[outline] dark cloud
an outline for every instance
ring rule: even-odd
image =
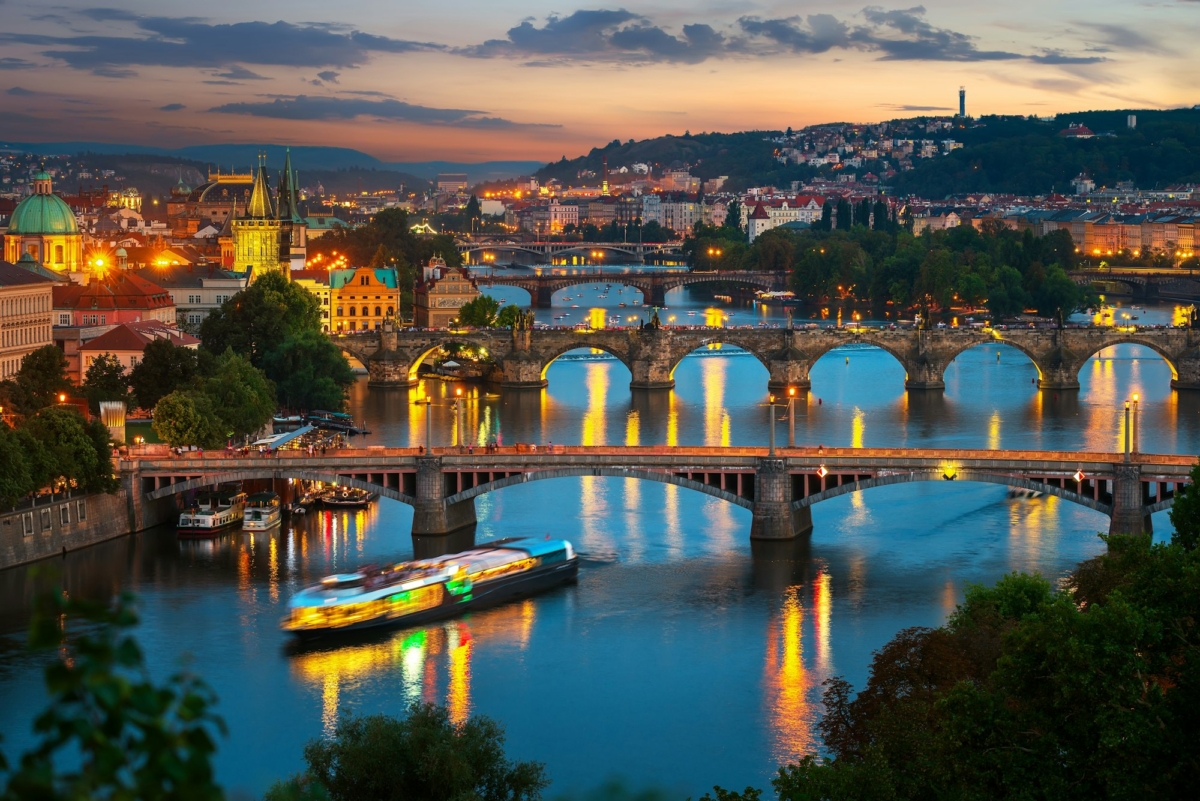
[[[745,16],[738,19],[735,32],[722,32],[706,24],[683,25],[678,36],[655,24],[650,18],[623,9],[578,11],[566,16],[550,15],[541,27],[529,18],[507,31],[507,36],[454,52],[473,57],[527,58],[530,65],[551,66],[566,59],[635,62],[699,63],[712,58],[732,58],[780,53],[820,54],[835,50],[856,50],[876,54],[880,60],[909,60],[969,62],[1023,59],[1044,64],[1088,64],[1103,60],[1093,57],[1074,57],[1054,50],[1032,55],[1000,50],[980,50],[975,37],[929,23],[924,6],[891,10],[869,5],[856,16],[843,19],[824,13],[773,19]]]
[[[866,50],[881,53],[880,60],[913,60],[971,62],[1022,59],[1022,54],[1003,51],[982,51],[977,48],[973,37],[947,29],[937,28],[925,20],[925,8],[919,6],[908,9],[888,10],[877,7],[863,8],[862,15],[867,24],[856,28],[850,35],[851,41]]]
[[[722,56],[729,47],[726,37],[707,24],[684,25],[680,36],[673,35],[638,14],[621,10],[581,10],[564,17],[552,14],[539,29],[532,20],[525,20],[507,32],[507,38],[490,40],[479,45],[458,50],[459,54],[475,57],[581,57],[600,60],[623,60],[695,63]]]
[[[116,67],[96,67],[91,70],[92,74],[102,77],[117,78],[127,78],[136,76],[137,72],[131,69]]]
[[[823,53],[833,48],[846,48],[849,44],[849,25],[828,14],[813,14],[804,19],[795,17],[785,19],[763,20],[745,16],[737,21],[744,33],[772,41],[798,53]]]
[[[0,70],[13,70],[30,69],[39,66],[35,63],[24,59],[12,57],[4,57],[0,59]]]
[[[225,69],[225,71],[219,71],[212,73],[215,77],[233,81],[254,80],[270,80],[265,76],[260,75],[240,65],[234,65]]]
[[[182,110],[186,108],[185,104],[177,103],[170,103],[159,108],[160,111],[165,111],[169,112]]]
[[[6,94],[14,96],[36,96],[38,93],[19,86],[14,86],[6,91]]]
[[[1117,50],[1144,52],[1163,52],[1161,40],[1156,40],[1128,27],[1108,24],[1092,23],[1080,23],[1085,27],[1089,28],[1099,34],[1102,46],[1094,49],[1102,51]]]
[[[214,112],[293,120],[343,120],[364,117],[424,124],[488,128],[538,127],[555,127],[559,126],[529,125],[487,116],[481,110],[437,108],[416,105],[393,99],[371,99],[298,95],[276,98],[270,101],[229,103],[209,109]]]
[[[327,83],[337,84],[340,73],[332,70],[319,72],[317,75],[318,79]]]
[[[340,33],[325,26],[299,25],[281,21],[273,23],[257,21],[226,24],[211,24],[197,18],[177,18],[142,16],[116,9],[83,9],[81,15],[98,21],[131,23],[138,29],[134,35],[122,36],[99,35],[55,36],[15,33],[0,33],[0,42],[21,43],[49,48],[42,55],[58,59],[77,69],[93,70],[134,65],[229,69],[228,65],[237,63],[304,67],[352,67],[366,62],[372,52],[406,52],[442,48],[436,44],[401,40],[355,31]]]

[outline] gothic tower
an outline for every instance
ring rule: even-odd
[[[305,269],[306,255],[307,229],[305,219],[300,215],[299,208],[297,177],[291,166],[290,149],[286,152],[284,168],[279,181],[278,194],[278,219],[280,223],[280,261],[286,271]]]
[[[282,226],[271,198],[266,168],[261,157],[245,215],[234,220],[232,227],[234,250],[233,270],[248,273],[251,281],[267,272],[278,271],[288,275],[288,265],[282,260],[280,251]]]

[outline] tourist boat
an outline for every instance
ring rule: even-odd
[[[280,524],[282,516],[280,496],[273,492],[260,492],[249,495],[246,501],[243,523],[243,531],[266,531]]]
[[[352,432],[357,431],[351,415],[343,413],[323,410],[313,410],[307,417],[307,423],[323,429]]]
[[[180,536],[212,536],[227,528],[235,525],[242,520],[247,496],[236,488],[199,492],[194,505],[182,513],[177,524],[177,530]]]
[[[368,504],[376,498],[375,494],[359,488],[342,486],[344,487],[335,487],[322,494],[321,499],[322,503],[327,506],[344,507],[360,507]]]
[[[576,579],[579,560],[568,540],[511,538],[455,554],[385,566],[364,567],[352,573],[335,574],[322,579],[321,583],[298,592],[288,601],[289,613],[281,622],[281,629],[303,638],[356,631],[383,626],[414,626],[496,604],[514,597],[535,593]]]

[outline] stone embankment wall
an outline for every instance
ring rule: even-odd
[[[125,489],[111,495],[78,495],[43,500],[31,507],[0,513],[0,569],[11,567],[62,554],[64,550],[72,551],[129,534],[135,530],[161,524],[172,519],[176,508],[172,499],[140,504],[141,526],[134,525],[128,496]]]

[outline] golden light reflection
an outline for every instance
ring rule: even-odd
[[[987,449],[992,450],[999,450],[1001,447],[1001,418],[998,410],[994,410],[988,422],[988,440]]]
[[[249,593],[251,588],[250,579],[250,553],[243,542],[239,550],[237,561],[238,587],[239,591]]]
[[[471,667],[471,657],[473,642],[469,628],[458,620],[445,626],[448,642],[449,682],[446,705],[451,721],[456,724],[464,724],[470,715]]]
[[[269,565],[268,582],[269,596],[272,603],[277,603],[279,599],[279,565],[278,544],[275,536],[271,536],[269,543]]]
[[[643,480],[634,478],[624,478],[623,487],[624,518],[626,531],[626,541],[625,546],[632,562],[637,563],[642,560],[644,549],[644,541],[642,525],[643,514],[642,501],[642,488]]]
[[[589,312],[589,327],[596,330],[605,329],[607,320],[607,310],[604,308],[592,308]]]
[[[727,318],[724,311],[718,308],[709,308],[705,310],[705,325],[709,327],[723,327]]]
[[[1039,498],[1011,502],[1009,518],[1009,569],[1018,571],[1036,569],[1036,565],[1056,555],[1058,538],[1060,531],[1060,509],[1061,499],[1053,495],[1046,495]]]
[[[817,665],[820,672],[824,675],[828,675],[832,669],[831,631],[832,607],[831,575],[823,569],[815,579],[813,587],[813,602],[814,606],[813,617]]]
[[[595,446],[607,444],[606,435],[606,422],[605,409],[610,380],[609,370],[610,364],[603,362],[591,362],[587,364],[585,381],[587,392],[588,404],[581,421],[581,446]]]
[[[640,445],[640,418],[639,413],[635,410],[631,410],[626,417],[626,430],[625,445],[629,447]]]
[[[811,752],[815,746],[813,729],[816,717],[808,701],[810,679],[804,666],[802,634],[803,608],[799,598],[799,586],[786,589],[778,619],[771,625],[766,658],[766,682],[771,698],[770,719],[775,738],[774,758],[780,762],[791,762]]]
[[[668,391],[668,412],[667,421],[666,444],[672,447],[678,446],[678,427],[679,422],[678,418],[677,399],[673,389]]]
[[[332,739],[335,735],[338,717],[339,691],[339,682],[337,674],[331,673],[324,677],[322,697],[322,726],[324,735],[328,739]]]
[[[702,382],[704,394],[705,445],[730,447],[730,416],[725,404],[725,393],[727,380],[728,360],[721,358],[701,359]]]
[[[947,579],[943,588],[941,602],[943,613],[943,618],[947,620],[957,607],[957,594],[955,586],[952,580]]]
[[[423,629],[409,634],[401,641],[401,672],[403,691],[407,703],[413,703],[421,701],[426,657],[426,646],[427,634]]]
[[[669,552],[673,556],[681,555],[683,548],[683,534],[681,521],[679,497],[681,490],[677,485],[668,484],[663,487],[665,491],[664,510],[664,520],[666,528],[666,542]]]
[[[860,408],[856,406],[853,411],[852,421],[851,444],[851,448],[860,448],[864,447],[865,414]]]

